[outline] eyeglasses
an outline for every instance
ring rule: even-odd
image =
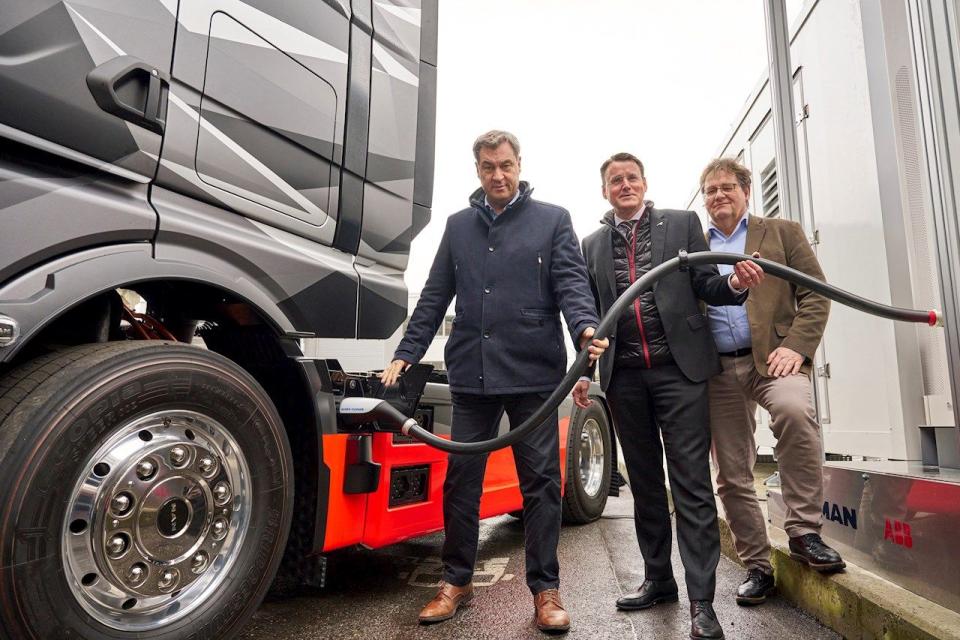
[[[709,187],[703,190],[704,199],[712,199],[720,192],[728,195],[734,192],[739,187],[739,183],[725,183],[718,185]]]

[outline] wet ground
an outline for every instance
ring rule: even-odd
[[[534,627],[532,598],[525,584],[523,564],[523,531],[520,523],[507,515],[482,522],[475,599],[448,622],[422,627],[416,622],[419,609],[434,595],[440,574],[439,558],[441,535],[431,535],[379,550],[351,550],[331,555],[325,589],[302,587],[281,595],[271,594],[240,637],[246,640],[308,640],[352,638],[426,639],[457,638],[482,639],[547,638]],[[681,602],[630,613],[618,612],[613,604],[621,594],[635,590],[642,580],[642,566],[632,522],[632,498],[625,486],[619,498],[611,498],[602,519],[589,525],[563,528],[560,541],[561,596],[573,620],[567,638],[602,638],[631,640],[637,638],[688,638],[689,616],[679,557],[674,547],[674,571],[681,590]],[[715,608],[728,639],[835,638],[841,637],[777,597],[760,607],[738,608],[732,597],[744,576],[743,569],[722,556],[718,569]]]

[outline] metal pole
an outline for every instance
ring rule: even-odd
[[[912,17],[919,20],[920,45],[917,52],[922,62],[921,85],[921,111],[924,116],[924,133],[936,232],[947,351],[950,374],[952,403],[955,421],[955,450],[960,457],[960,292],[960,222],[957,217],[960,210],[960,73],[960,2],[947,0],[913,0],[909,5]]]
[[[800,180],[797,139],[794,120],[793,72],[790,61],[790,41],[784,0],[767,0],[764,4],[767,41],[771,108],[774,125],[778,187],[782,213],[786,218],[800,222],[802,215],[800,195]]]
[[[790,60],[790,40],[786,13],[785,0],[767,0],[764,4],[769,71],[768,79],[775,138],[775,153],[781,214],[788,219],[802,223],[801,187],[798,154],[798,146],[794,118],[795,111],[793,85],[793,72]],[[819,432],[822,456],[826,460],[826,450],[822,427]],[[817,387],[815,379],[812,384],[816,394]]]

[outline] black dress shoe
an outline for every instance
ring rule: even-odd
[[[724,635],[710,601],[700,600],[698,601],[691,601],[690,607],[691,619],[691,627],[690,638],[693,640],[711,639],[723,639]]]
[[[619,598],[616,603],[617,608],[621,610],[638,610],[647,608],[659,603],[676,602],[678,598],[678,589],[676,581],[672,578],[664,581],[645,580],[639,589],[637,593]]]
[[[773,592],[775,585],[774,576],[759,569],[754,568],[749,570],[746,579],[737,589],[736,601],[738,605],[756,605],[765,602],[767,596]]]
[[[832,572],[841,570],[845,568],[845,563],[836,551],[824,543],[819,534],[812,533],[789,538],[789,546],[792,558],[805,563],[818,572]]]

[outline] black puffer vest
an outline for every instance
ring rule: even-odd
[[[615,359],[616,366],[649,368],[671,362],[672,358],[652,290],[648,290],[618,318]],[[613,241],[614,268],[618,296],[623,294],[630,285],[650,270],[652,260],[650,218],[646,213],[634,224],[634,231],[625,233],[611,210],[603,217],[603,223],[614,228]]]

